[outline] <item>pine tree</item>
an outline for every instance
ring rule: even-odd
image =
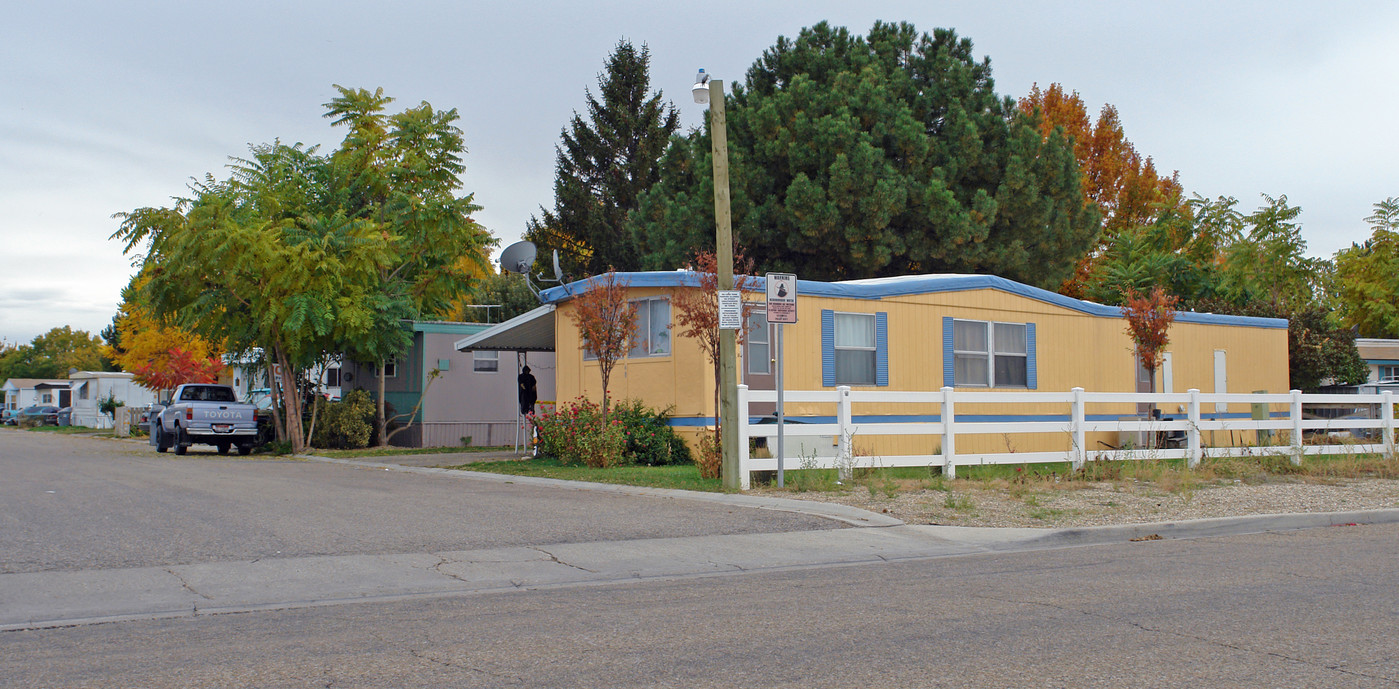
[[[626,40],[620,41],[598,78],[598,96],[586,89],[586,119],[576,112],[569,126],[562,130],[557,153],[554,210],[541,209],[543,217],[530,219],[524,237],[539,246],[541,258],[558,249],[564,271],[573,274],[599,274],[613,267],[619,270],[635,270],[639,265],[638,255],[624,229],[627,214],[636,207],[638,197],[659,178],[658,162],[670,138],[679,126],[678,112],[672,104],[662,100],[661,91],[649,92],[649,50],[644,44],[639,50]]]
[[[802,31],[796,39],[781,38],[752,66],[727,103],[732,217],[736,242],[762,269],[790,271],[811,279],[844,279],[931,272],[988,272],[1037,285],[1056,287],[1097,238],[1098,214],[1084,202],[1071,144],[1058,132],[1042,138],[1030,119],[994,92],[989,59],[974,60],[971,42],[946,29],[920,35],[912,25],[879,22],[863,37],[822,23]],[[662,176],[632,216],[632,232],[648,269],[676,268],[694,251],[712,249],[714,233],[709,132],[702,130],[676,140],[661,163]]]

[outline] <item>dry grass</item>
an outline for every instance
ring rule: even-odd
[[[1000,467],[976,477],[944,480],[935,470],[865,469],[846,482],[799,480],[800,489],[780,491],[767,486],[754,492],[846,504],[896,516],[908,522],[986,526],[1075,526],[1185,519],[1267,513],[1342,511],[1399,507],[1399,458],[1344,452],[1324,457],[1306,457],[1300,465],[1293,465],[1287,457],[1209,458],[1192,470],[1173,460],[1093,461],[1075,473],[1058,467]]]

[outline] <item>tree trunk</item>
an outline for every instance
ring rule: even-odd
[[[301,421],[301,414],[300,391],[297,385],[296,376],[283,350],[278,346],[275,350],[275,355],[280,373],[281,393],[284,404],[287,434],[293,454],[302,454],[306,448],[306,442]]]

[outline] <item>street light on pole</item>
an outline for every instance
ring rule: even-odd
[[[732,290],[734,286],[733,269],[733,249],[729,190],[725,103],[722,80],[712,80],[702,68],[698,73],[692,92],[695,102],[700,105],[709,104],[714,182],[718,290]],[[719,344],[719,391],[722,464],[722,483],[725,488],[737,490],[741,487],[738,463],[738,411],[736,407],[737,387],[736,358],[736,330],[721,329]]]

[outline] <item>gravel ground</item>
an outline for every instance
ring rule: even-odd
[[[1265,514],[1352,511],[1399,507],[1399,480],[1368,479],[1324,482],[1297,481],[1251,485],[1240,482],[1201,484],[1192,488],[1168,492],[1152,485],[1128,482],[1074,484],[1073,488],[1059,489],[1050,484],[1006,487],[957,484],[948,491],[926,489],[897,492],[892,496],[860,485],[843,492],[803,492],[756,489],[751,493],[844,504],[893,516],[911,524],[929,524],[992,527],[1043,527],[1050,528],[1172,521],[1217,517]]]

